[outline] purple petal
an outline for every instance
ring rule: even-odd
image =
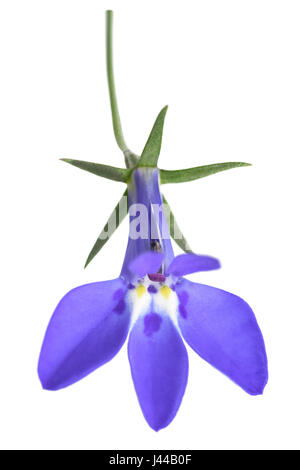
[[[167,426],[174,418],[180,405],[186,386],[188,374],[188,358],[185,346],[173,323],[168,316],[151,313],[138,319],[129,336],[128,353],[134,385],[143,414],[149,425],[156,431]]]
[[[112,281],[98,282],[84,285],[71,290],[59,303],[51,319],[45,336],[40,355],[38,369],[39,376],[44,389],[56,390],[67,386],[79,380],[114,357],[121,347],[127,337],[130,319],[129,312],[124,299],[126,288],[122,280],[117,279]]]
[[[247,303],[240,298],[234,295],[219,289],[183,280],[176,289],[180,298],[184,299],[184,303],[179,305],[179,326],[186,341],[201,357],[225,374],[251,395],[261,394],[267,382],[268,377],[267,360],[263,338],[253,312]]]
[[[140,276],[144,276],[148,273],[156,273],[160,268],[164,258],[164,255],[161,253],[148,251],[138,256],[132,261],[131,261],[129,265],[129,269],[134,273]]]
[[[168,273],[172,274],[176,276],[182,276],[196,272],[201,271],[205,271],[212,270],[220,268],[220,262],[215,258],[209,256],[199,255],[190,253],[180,255],[173,259],[168,269]]]

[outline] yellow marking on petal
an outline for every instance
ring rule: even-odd
[[[141,286],[140,284],[137,288],[136,286],[136,291],[138,298],[140,298],[145,294],[146,290],[145,286],[141,284]]]
[[[165,285],[160,288],[160,293],[167,299],[168,299],[171,293],[171,289],[166,285]]]

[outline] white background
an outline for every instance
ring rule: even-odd
[[[281,449],[299,448],[300,388],[299,234],[300,88],[299,48],[300,44],[300,6],[298,1],[254,0],[160,1],[67,1],[2,0],[0,4],[0,61],[1,231],[0,422],[0,448],[11,449]],[[156,115],[165,104],[169,104],[160,162],[160,167],[171,169],[228,161],[253,162],[253,167],[232,170],[188,184],[167,186],[163,189],[189,242],[196,252],[220,257],[223,267],[221,271],[192,275],[191,279],[228,290],[245,298],[254,310],[264,335],[269,359],[270,379],[263,396],[251,397],[189,350],[190,372],[188,387],[177,417],[169,427],[156,433],[148,427],[139,408],[130,375],[126,346],[111,362],[73,386],[58,392],[42,391],[36,372],[39,350],[46,326],[58,301],[68,290],[83,283],[114,278],[119,274],[127,240],[128,227],[126,222],[87,269],[83,270],[84,261],[101,228],[124,189],[121,184],[98,178],[59,161],[62,156],[122,166],[124,160],[113,139],[105,70],[105,31],[104,12],[107,7],[115,10],[115,67],[120,109],[126,139],[133,151],[141,152]]]

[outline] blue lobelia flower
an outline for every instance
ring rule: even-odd
[[[182,276],[195,272],[220,268],[218,260],[208,256],[201,256],[190,253],[174,257],[170,239],[167,234],[167,224],[163,214],[153,214],[153,204],[162,204],[158,181],[158,169],[140,168],[133,172],[129,192],[130,205],[142,204],[146,207],[149,218],[147,238],[129,238],[125,258],[120,277],[113,280],[89,284],[75,288],[62,299],[55,311],[48,327],[42,348],[39,363],[39,375],[44,388],[54,390],[65,387],[79,380],[114,357],[125,341],[129,332],[128,353],[134,385],[144,416],[151,427],[157,431],[171,423],[179,407],[186,387],[188,375],[188,356],[182,337],[204,359],[229,377],[251,395],[261,394],[267,381],[267,361],[263,339],[251,308],[240,298],[221,290],[186,280]],[[150,236],[155,233],[155,240]]]
[[[92,283],[72,289],[60,302],[54,312],[46,332],[39,359],[38,372],[44,389],[56,390],[66,387],[81,379],[113,358],[121,348],[128,336],[128,353],[134,385],[144,416],[151,427],[156,430],[166,427],[176,415],[186,387],[188,375],[188,358],[183,339],[204,359],[251,395],[261,394],[266,384],[268,375],[266,354],[263,338],[251,308],[242,299],[225,291],[186,280],[183,276],[196,272],[220,268],[218,259],[194,254],[182,234],[167,203],[160,190],[160,184],[184,182],[200,178],[228,169],[248,165],[240,162],[231,162],[173,171],[157,169],[157,163],[160,151],[166,107],[159,113],[146,144],[140,157],[130,151],[124,141],[117,105],[112,70],[111,40],[112,12],[107,12],[107,66],[114,132],[118,144],[124,154],[127,169],[76,160],[64,159],[68,163],[100,176],[126,183],[127,188],[124,194],[126,201],[125,208],[116,207],[89,254],[86,265],[95,257],[129,211],[130,221],[130,230],[126,252],[120,276],[113,280]],[[174,258],[170,235],[186,253]]]

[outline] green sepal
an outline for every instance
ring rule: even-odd
[[[78,160],[68,159],[63,157],[61,160],[81,169],[102,177],[112,180],[120,182],[127,182],[131,173],[131,170],[95,163]]]
[[[248,163],[238,162],[225,162],[227,163],[222,163],[200,166],[187,169],[175,170],[160,170],[160,184],[174,183],[178,183],[191,181],[211,175],[216,173],[234,168],[241,167],[250,166],[252,165]]]
[[[157,166],[157,162],[160,154],[162,138],[164,122],[166,113],[169,106],[165,106],[160,112],[157,117],[150,134],[142,153],[140,158],[138,162],[138,166],[155,167]]]
[[[168,208],[168,213],[169,214],[165,213],[166,218],[169,219],[169,227],[170,235],[180,248],[187,253],[189,253],[193,252],[188,243],[186,239],[183,235],[177,223],[174,215],[164,195],[162,195],[164,205]]]
[[[127,188],[117,205],[114,209],[108,220],[97,239],[92,249],[89,254],[84,267],[86,268],[87,266],[98,253],[110,238],[119,226],[126,216],[128,212],[128,193]],[[115,229],[110,233],[110,235],[105,238],[103,237],[107,234],[110,224],[111,221]],[[126,207],[122,207],[122,198],[126,197]],[[120,210],[121,207],[124,210]]]

